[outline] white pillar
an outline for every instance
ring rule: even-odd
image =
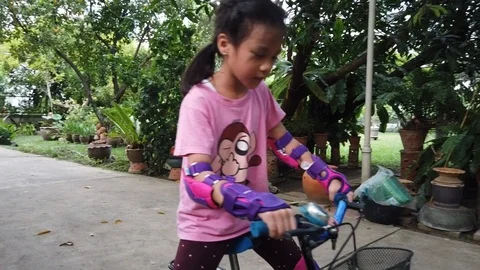
[[[361,179],[362,183],[370,177],[371,167],[371,152],[372,152],[370,144],[371,139],[370,136],[371,116],[372,114],[371,107],[372,109],[372,90],[373,68],[374,39],[375,19],[375,10],[376,0],[370,0],[369,5],[368,33],[367,57],[366,76],[365,113],[364,120],[365,130],[364,134],[365,136],[364,140],[364,144],[362,148],[362,168]]]

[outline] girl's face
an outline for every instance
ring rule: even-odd
[[[278,55],[281,51],[281,47],[283,40],[283,31],[280,29],[261,24],[254,24],[249,35],[241,44],[236,47],[232,44],[228,42],[224,43],[224,47],[219,46],[220,53],[224,53],[224,63],[239,85],[247,89],[252,89],[257,87],[261,81],[267,77],[276,61]]]

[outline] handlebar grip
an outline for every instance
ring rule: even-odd
[[[250,223],[250,232],[252,236],[256,238],[259,237],[263,236],[267,236],[269,235],[269,231],[267,226],[265,222],[261,221],[254,221]]]
[[[337,224],[341,224],[343,221],[347,208],[347,202],[344,200],[340,200],[338,203],[337,208],[335,213],[334,218],[337,223]]]

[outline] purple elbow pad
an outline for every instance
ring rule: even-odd
[[[224,183],[221,188],[221,192],[224,197],[223,207],[226,211],[234,216],[241,218],[246,218],[251,221],[260,220],[257,214],[265,212],[272,211],[288,208],[291,207],[282,200],[269,192],[256,192],[241,184],[233,183]]]
[[[220,207],[215,202],[212,197],[213,189],[213,185],[219,181],[224,180],[230,182],[235,182],[235,178],[228,176],[222,176],[214,174],[211,174],[205,177],[203,181],[199,181],[194,179],[194,177],[203,171],[212,171],[210,164],[206,163],[196,163],[191,165],[188,169],[185,169],[185,176],[183,179],[185,186],[187,192],[190,198],[197,203],[212,209],[219,209]]]
[[[340,180],[341,186],[337,193],[346,194],[351,191],[351,187],[344,175],[336,171],[331,168],[320,158],[312,154],[313,164],[306,169],[307,174],[311,177],[318,180],[320,184],[324,187],[328,195],[328,189],[331,183],[335,179]],[[326,174],[322,177],[322,173]]]
[[[285,145],[281,145],[276,141],[272,140],[274,139],[268,138],[267,141],[268,146],[270,147],[273,153],[278,159],[290,167],[296,169],[300,168],[297,160],[293,158],[285,152],[284,148],[289,142],[288,140]]]

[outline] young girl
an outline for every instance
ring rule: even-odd
[[[174,270],[196,269],[215,270],[224,254],[237,238],[249,232],[249,225],[251,220],[263,220],[269,228],[269,236],[254,250],[275,269],[290,269],[301,270],[306,268],[301,252],[293,240],[282,239],[285,232],[296,228],[294,214],[289,205],[269,192],[266,165],[267,137],[278,157],[294,167],[299,166],[323,184],[332,198],[337,191],[352,197],[352,193],[344,176],[330,169],[322,160],[308,152],[307,148],[296,141],[280,122],[285,115],[263,81],[271,70],[281,49],[286,27],[284,22],[285,12],[269,0],[223,0],[216,10],[215,31],[212,43],[199,52],[185,72],[181,87],[184,98],[181,104],[174,155],[184,156],[180,188],[180,201],[177,213],[178,235],[180,239],[174,263]],[[214,71],[216,54],[223,60],[219,71]]]

